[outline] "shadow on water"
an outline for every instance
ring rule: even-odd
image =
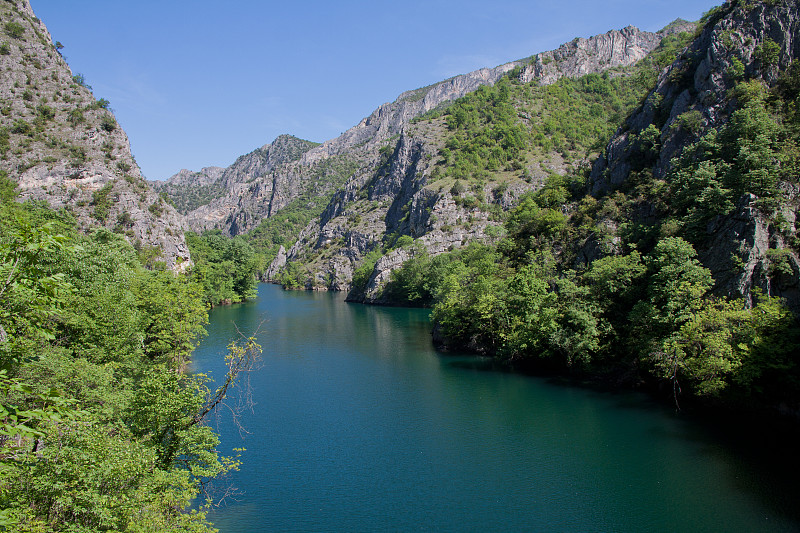
[[[548,386],[569,390],[582,390],[604,398],[610,408],[647,415],[656,412],[675,423],[667,425],[655,425],[647,431],[656,440],[678,439],[692,443],[696,454],[706,462],[734,465],[725,475],[726,482],[738,490],[756,497],[769,514],[780,516],[798,525],[796,530],[800,531],[800,429],[795,422],[770,414],[765,416],[691,405],[685,411],[676,408],[671,397],[657,398],[655,393],[618,387],[606,382],[532,371],[520,371],[507,364],[486,356],[438,351],[442,366],[455,370],[478,372],[515,374]]]

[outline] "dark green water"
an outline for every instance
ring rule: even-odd
[[[561,385],[539,378],[492,370],[479,358],[436,354],[431,345],[426,311],[345,304],[341,294],[288,292],[262,284],[257,301],[211,311],[208,336],[195,353],[196,370],[222,375],[222,355],[237,329],[249,334],[260,327],[264,356],[263,366],[251,375],[255,408],[242,414],[242,424],[250,434],[240,434],[223,410],[218,420],[223,450],[245,446],[242,469],[225,481],[240,491],[211,517],[223,533],[270,531],[792,531],[800,529],[800,513],[796,475],[745,454],[736,439],[722,439],[666,406],[656,405],[648,397],[632,393],[612,394]]]

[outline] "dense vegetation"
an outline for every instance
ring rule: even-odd
[[[233,374],[218,391],[210,390],[208,377],[185,372],[195,340],[205,332],[206,312],[201,285],[165,270],[144,270],[135,250],[121,237],[101,228],[86,236],[78,235],[72,217],[37,204],[14,202],[14,184],[3,174],[0,178],[0,436],[0,529],[14,531],[211,531],[202,506],[191,508],[195,501],[207,498],[210,480],[238,466],[236,457],[221,457],[215,449],[219,439],[202,420],[223,398]],[[258,347],[252,341],[233,347],[229,358],[234,367],[254,357]]]
[[[593,152],[597,152],[623,120],[648,93],[661,69],[673,61],[676,53],[689,42],[691,36],[688,32],[665,37],[655,51],[634,66],[609,70],[601,74],[591,74],[578,78],[565,77],[550,85],[539,86],[537,81],[524,84],[519,82],[520,67],[511,71],[493,86],[483,86],[441,110],[436,110],[415,120],[419,122],[444,116],[449,133],[430,181],[448,177],[479,185],[500,171],[521,171],[533,161],[541,162],[556,152],[565,162],[578,163]]]
[[[393,273],[383,295],[399,303],[432,306],[438,332],[449,345],[475,349],[522,366],[572,372],[613,375],[615,379],[666,384],[675,398],[701,398],[731,405],[769,406],[800,401],[800,330],[796,316],[780,300],[755,291],[752,302],[715,295],[711,272],[698,261],[696,250],[709,246],[706,227],[713,218],[731,213],[742,200],[751,201],[770,224],[769,278],[775,286],[795,275],[788,258],[800,250],[783,210],[797,184],[800,160],[797,100],[800,90],[800,65],[793,63],[770,89],[757,73],[747,78],[734,60],[727,75],[738,81],[728,97],[736,106],[722,129],[704,132],[701,113],[691,110],[678,117],[669,133],[693,138],[663,179],[654,179],[652,169],[658,157],[666,116],[657,115],[654,123],[632,135],[633,167],[626,183],[599,198],[585,193],[584,176],[550,176],[539,190],[525,196],[504,220],[505,237],[494,245],[476,245],[430,258],[419,244],[409,247],[414,257]],[[545,137],[554,147],[573,146],[591,150],[595,139],[608,137],[611,130],[566,102],[598,93],[607,102],[629,102],[644,95],[636,90],[653,83],[653,67],[668,64],[671,56],[662,49],[639,66],[639,73],[623,79],[592,75],[539,89],[534,94],[563,94],[551,114],[569,109],[568,131],[548,131]],[[463,148],[461,129],[478,127],[491,136],[512,121],[518,131],[522,122],[513,118],[529,111],[526,87],[507,82],[457,102],[446,111],[453,135],[444,154],[447,172],[462,177],[461,168],[470,168],[473,180],[480,176],[471,169],[492,169],[492,158],[470,156],[481,151]],[[774,47],[758,46],[763,70],[776,67]],[[670,81],[687,84],[685,70],[676,70]],[[586,262],[586,245],[592,243],[599,252]],[[730,268],[742,268],[741,258],[733,256]],[[590,132],[584,140],[570,131]],[[517,152],[511,150],[509,162],[513,166]],[[473,167],[455,164],[467,158]]]
[[[211,230],[199,235],[186,231],[185,238],[195,265],[191,268],[191,278],[203,287],[204,301],[210,306],[240,302],[256,297],[257,281],[255,276],[257,265],[257,258],[253,247],[241,236],[230,238],[223,236],[220,230]]]
[[[449,345],[479,350],[524,367],[583,373],[612,373],[671,382],[690,396],[722,397],[735,402],[754,400],[764,404],[796,396],[800,382],[800,367],[794,357],[800,345],[800,330],[792,313],[778,299],[760,296],[755,307],[748,310],[742,301],[713,297],[711,273],[698,263],[692,245],[680,237],[662,238],[646,256],[636,250],[595,260],[588,268],[578,271],[564,267],[550,251],[530,251],[520,256],[521,248],[510,238],[496,246],[474,245],[432,258],[421,252],[396,272],[386,290],[398,301],[433,306],[432,316]]]

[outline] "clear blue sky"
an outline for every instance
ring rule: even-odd
[[[400,93],[485,66],[490,67],[554,48],[579,36],[585,37],[630,25],[655,32],[676,18],[695,20],[722,0],[444,0],[366,1],[180,0],[30,0],[36,15],[44,21],[75,73],[82,73],[98,97],[108,98],[119,122],[128,134],[138,163],[148,179],[165,179],[182,168],[196,170],[210,165],[227,166],[240,156],[284,133],[319,142],[338,136],[384,102],[393,101]]]

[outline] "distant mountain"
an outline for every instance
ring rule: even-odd
[[[157,191],[164,193],[170,198],[178,212],[184,215],[188,212],[208,203],[214,199],[223,195],[225,190],[220,178],[225,170],[225,168],[213,166],[204,168],[196,172],[183,169],[165,181],[149,181],[150,185]]]
[[[0,68],[4,72],[0,81],[0,169],[19,184],[22,199],[44,200],[55,208],[65,208],[74,214],[83,230],[103,226],[121,234],[138,247],[155,247],[170,268],[182,268],[190,263],[189,251],[184,241],[182,217],[148,185],[131,153],[127,136],[116,120],[107,101],[95,99],[87,83],[80,74],[74,75],[56,47],[44,23],[35,16],[28,0],[0,1]]]
[[[414,119],[441,109],[481,87],[491,86],[511,74],[516,82],[544,86],[564,78],[619,69],[636,63],[659,46],[664,37],[694,28],[692,24],[678,20],[660,33],[644,32],[632,27],[585,39],[579,38],[554,50],[492,68],[486,68],[401,94],[394,102],[383,105],[340,136],[317,146],[288,136],[279,137],[275,142],[240,158],[212,184],[198,178],[194,184],[174,177],[161,187],[178,206],[194,190],[213,191],[217,197],[187,213],[188,225],[198,231],[217,228],[233,236],[258,229],[263,234],[277,231],[268,220],[284,212],[314,214],[307,226],[281,239],[289,262],[303,263],[308,285],[348,290],[354,272],[365,254],[379,246],[389,234],[422,237],[426,247],[434,254],[474,239],[483,239],[490,224],[488,211],[455,205],[450,187],[433,192],[426,184],[444,132],[411,125]],[[520,194],[536,185],[521,172],[507,183],[499,205],[508,210]],[[538,163],[528,165],[528,174],[541,177],[543,172]],[[485,184],[484,195],[492,195],[493,184]],[[566,172],[563,162],[554,165]],[[461,221],[472,220],[467,228]],[[281,270],[275,265],[270,272]]]

